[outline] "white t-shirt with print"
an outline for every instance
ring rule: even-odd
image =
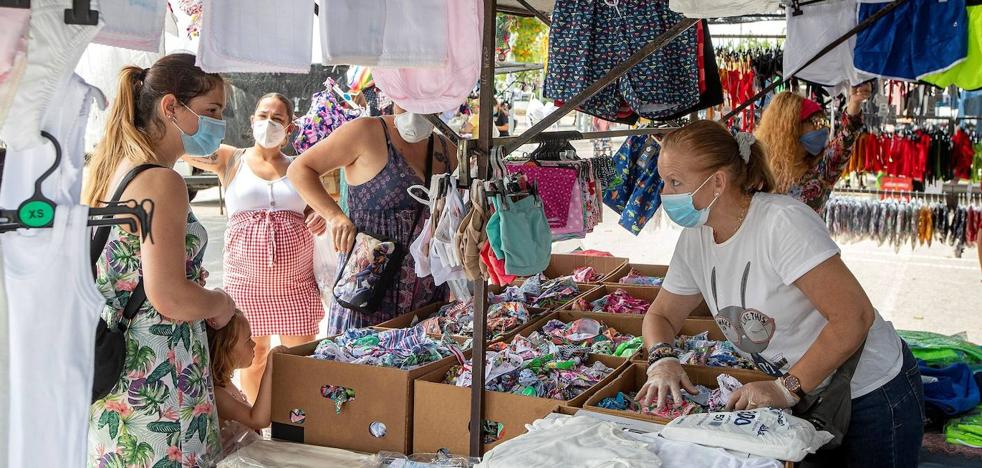
[[[712,228],[706,226],[683,230],[663,285],[665,290],[678,295],[703,295],[721,329],[741,353],[755,361],[760,369],[776,377],[786,373],[809,349],[827,322],[803,292],[793,285],[796,280],[826,260],[840,253],[823,222],[811,208],[787,196],[761,193],[755,195],[743,224],[734,236],[719,245],[714,241]],[[893,379],[899,372],[902,365],[901,341],[891,323],[887,322],[876,312],[859,365],[852,381],[851,391],[853,399],[863,396]]]

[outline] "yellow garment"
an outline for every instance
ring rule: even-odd
[[[939,73],[918,77],[923,81],[936,85],[943,88],[953,84],[961,88],[970,90],[982,88],[982,5],[974,5],[966,7],[968,20],[968,45],[966,59],[949,69]]]

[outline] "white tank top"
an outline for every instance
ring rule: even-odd
[[[226,205],[229,210],[230,217],[242,211],[261,210],[270,210],[274,211],[285,210],[293,211],[302,214],[307,205],[293,186],[286,176],[270,181],[261,178],[254,173],[247,161],[245,155],[245,150],[238,150],[233,157],[232,166],[238,165],[238,170],[226,190]]]

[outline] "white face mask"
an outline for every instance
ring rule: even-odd
[[[258,120],[254,122],[252,126],[254,138],[257,144],[268,149],[279,148],[283,143],[286,136],[286,131],[283,125],[277,122],[268,120]]]
[[[426,139],[433,133],[434,125],[424,118],[422,115],[408,112],[404,112],[395,116],[395,125],[401,137],[409,143],[414,143],[422,141]]]

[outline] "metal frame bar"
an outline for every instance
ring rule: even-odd
[[[603,138],[609,138],[640,135],[665,134],[670,132],[680,127],[652,127],[650,128],[640,128],[599,132],[543,132],[531,138],[526,144],[539,143],[553,138],[555,134],[559,133],[563,134],[564,138],[571,141],[576,140],[587,140]],[[517,137],[493,138],[494,146],[506,145]]]
[[[865,29],[909,0],[894,0],[892,3],[878,11],[874,15],[870,16],[821,50],[814,56],[797,69],[800,70],[804,69],[861,31]],[[794,78],[795,72],[789,75],[775,81],[722,117],[720,121],[725,122],[732,118],[747,107],[778,87]]]
[[[525,0],[515,0],[541,21],[545,24],[550,27],[552,26],[551,19],[542,12],[538,10],[531,5]]]
[[[453,129],[436,114],[423,114],[423,117],[434,125],[441,133],[452,141],[456,146],[461,139],[460,135],[456,133]]]
[[[635,53],[624,62],[610,70],[607,74],[566,102],[563,106],[547,116],[532,127],[516,137],[504,147],[504,154],[509,154],[558,121],[607,86],[625,74],[632,68],[646,58],[662,48],[679,35],[700,21],[699,19],[685,18],[650,42]],[[482,126],[482,136],[484,131]]]

